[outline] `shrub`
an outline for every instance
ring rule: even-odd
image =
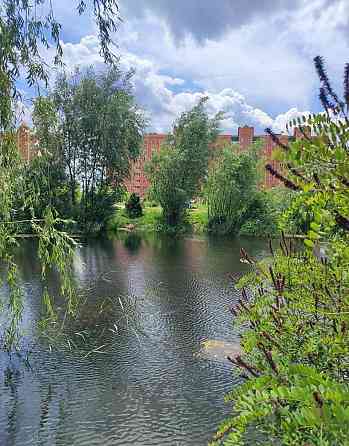
[[[231,146],[225,148],[215,161],[212,163],[207,183],[208,219],[208,230],[212,232],[225,234],[230,233],[237,234],[251,211],[256,200],[258,175],[257,170],[257,158],[256,147],[249,151],[239,152],[235,146]]]
[[[280,222],[287,210],[290,204],[295,198],[295,193],[290,191],[283,187],[277,187],[269,190],[261,191],[257,192],[246,216],[245,220],[240,229],[239,235],[266,237],[276,237],[280,235],[281,228],[284,232],[294,234],[299,232],[299,230],[294,230],[293,220],[292,222],[285,218],[281,227]]]
[[[244,383],[236,387],[226,398],[234,403],[231,417],[221,425],[213,444],[219,444],[240,446],[249,444],[248,432],[251,428],[260,432],[265,444],[327,446],[347,445],[349,436],[349,188],[348,174],[349,170],[349,120],[346,112],[349,108],[349,64],[345,70],[345,106],[333,91],[320,58],[316,58],[315,63],[321,82],[320,97],[326,112],[293,121],[292,126],[302,126],[303,138],[286,147],[269,131],[281,148],[279,156],[287,170],[281,174],[268,166],[269,170],[284,182],[286,186],[297,193],[295,200],[299,210],[305,211],[309,221],[306,227],[305,250],[296,249],[294,243],[282,238],[279,251],[270,244],[270,257],[257,263],[242,249],[241,260],[253,267],[253,272],[243,278],[238,285],[243,295],[231,309],[242,333],[242,354],[228,359],[242,372]],[[313,137],[305,130],[311,129]]]

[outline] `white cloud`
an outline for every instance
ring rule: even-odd
[[[68,70],[72,70],[76,66],[102,65],[103,61],[99,53],[99,49],[100,50],[98,37],[95,35],[87,35],[82,38],[79,43],[69,43],[61,42],[64,56],[64,61]]]
[[[151,124],[150,131],[165,132],[169,130],[173,122],[182,112],[191,109],[203,96],[208,96],[207,110],[212,116],[220,111],[224,111],[224,118],[222,122],[222,131],[236,133],[238,126],[247,124],[255,127],[260,132],[266,127],[271,127],[275,130],[284,131],[286,121],[297,113],[302,114],[293,108],[289,112],[279,115],[275,120],[263,110],[248,103],[244,95],[231,88],[226,88],[216,91],[208,89],[192,89],[186,88],[186,80],[166,74],[162,74],[164,70],[160,63],[156,63],[149,59],[139,56],[125,50],[120,59],[121,67],[126,71],[135,67],[135,75],[133,79],[136,97],[139,102],[151,116]],[[103,64],[99,55],[98,40],[96,36],[85,36],[78,44],[63,44],[65,61],[68,69],[73,69],[74,65],[87,66],[93,64]]]
[[[284,113],[278,115],[274,120],[271,126],[273,131],[282,133],[287,131],[286,130],[286,124],[290,123],[293,119],[304,116],[309,116],[310,112],[308,111],[300,111],[296,108],[291,108],[291,109]]]
[[[28,101],[25,101],[24,96],[23,97],[18,99],[15,104],[15,115],[16,121],[19,125],[19,123],[24,123],[30,126],[32,125],[33,104],[25,103]]]
[[[296,106],[300,108],[310,108],[311,94],[316,88],[316,78],[312,63],[312,57],[305,58],[299,53],[299,49],[293,40],[294,36],[287,35],[287,28],[276,18],[266,21],[254,21],[238,30],[232,30],[219,40],[207,40],[203,46],[190,37],[186,37],[179,46],[173,39],[166,24],[155,17],[148,15],[141,20],[129,20],[117,36],[120,43],[120,47],[143,58],[152,61],[154,65],[161,65],[162,69],[172,76],[188,80],[198,89],[219,92],[226,88],[231,88],[243,94],[250,103],[254,103],[259,107],[273,113]],[[138,38],[133,40],[136,29]],[[134,36],[128,41],[128,35]]]

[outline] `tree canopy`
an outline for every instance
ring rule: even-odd
[[[70,207],[73,211],[72,218],[76,218],[81,229],[90,233],[96,226],[103,226],[108,216],[112,211],[112,206],[119,196],[123,181],[128,175],[131,162],[139,155],[145,121],[142,112],[137,106],[133,97],[129,74],[125,75],[115,66],[105,72],[97,74],[91,69],[83,73],[77,71],[73,77],[60,76],[51,94],[45,99],[39,98],[35,106],[34,121],[39,147],[49,147],[54,153],[54,157],[59,160],[67,177],[67,183],[70,199]]]
[[[159,153],[155,153],[147,168],[147,172],[151,182],[150,195],[162,205],[164,218],[168,225],[174,226],[181,222],[188,202],[197,194],[207,173],[209,157],[210,156],[209,147],[215,140],[218,134],[218,128],[221,115],[219,114],[210,120],[205,109],[206,98],[204,98],[191,110],[182,114],[173,126],[173,131]]]

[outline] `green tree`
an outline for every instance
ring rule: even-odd
[[[72,216],[72,210],[69,193],[68,180],[60,150],[61,138],[58,130],[59,120],[53,102],[44,97],[39,97],[34,101],[33,122],[37,143],[37,154],[32,161],[24,166],[24,175],[28,190],[32,189],[30,195],[32,197],[30,208],[37,218],[42,218],[45,210],[47,206],[55,209],[61,217],[68,218]]]
[[[258,150],[259,146],[257,145],[248,150],[240,152],[238,146],[231,146],[225,147],[211,165],[206,188],[208,207],[209,230],[216,232],[237,234],[245,221],[249,218],[252,209],[255,205],[257,200],[258,180],[259,179],[257,166],[258,162]]]
[[[241,258],[255,270],[240,281],[242,296],[231,310],[242,333],[242,354],[228,359],[243,372],[245,382],[235,388],[226,398],[233,403],[232,415],[220,428],[213,444],[240,445],[249,444],[248,433],[251,428],[260,432],[261,444],[331,446],[348,444],[349,432],[349,386],[348,382],[349,356],[349,160],[348,152],[349,126],[347,111],[349,107],[349,64],[345,68],[344,99],[340,99],[332,88],[324,68],[322,58],[316,57],[315,64],[321,83],[320,98],[326,112],[292,121],[291,127],[299,126],[304,137],[288,146],[281,144],[276,135],[269,131],[280,148],[279,156],[285,167],[283,174],[268,166],[268,170],[282,181],[289,189],[299,192],[299,204],[311,218],[305,241],[305,250],[298,249],[293,241],[282,238],[279,251],[270,246],[270,258],[257,263],[242,249]],[[312,136],[305,130],[310,127]]]
[[[145,122],[142,111],[135,104],[130,83],[130,73],[124,74],[115,66],[108,71],[98,75],[91,69],[84,73],[76,72],[73,77],[61,76],[49,98],[45,99],[50,109],[50,113],[41,113],[37,123],[37,134],[39,138],[39,145],[49,143],[57,146],[52,149],[68,178],[67,184],[70,191],[71,206],[75,211],[75,216],[84,232],[90,232],[103,227],[107,219],[113,211],[113,205],[120,195],[122,184],[129,172],[130,162],[138,156]],[[81,187],[80,197],[77,201],[77,187]],[[42,108],[43,99],[40,98],[38,106]]]
[[[209,157],[209,145],[214,142],[218,134],[218,128],[221,115],[219,114],[212,119],[209,118],[205,110],[205,103],[208,98],[204,98],[190,111],[182,114],[173,127],[173,131],[166,143],[159,153],[154,154],[152,160],[146,167],[151,184],[150,196],[162,206],[164,220],[170,226],[175,226],[182,222],[188,202],[198,193],[207,173]]]

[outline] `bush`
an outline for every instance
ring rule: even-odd
[[[270,237],[276,237],[280,235],[280,231],[282,230],[287,233],[299,233],[299,231],[293,231],[294,226],[291,227],[291,222],[285,219],[281,228],[280,225],[280,221],[282,217],[287,210],[295,194],[283,187],[264,191],[258,191],[255,195],[254,199],[250,206],[248,214],[246,214],[245,220],[240,229],[239,235],[249,236]]]
[[[210,232],[225,234],[237,234],[253,208],[256,201],[258,177],[257,166],[257,146],[248,151],[240,152],[237,147],[231,146],[224,149],[211,166],[206,188],[208,200],[208,217],[209,221],[208,228]]]
[[[140,201],[140,197],[137,194],[133,193],[130,196],[130,197],[125,206],[126,215],[130,218],[138,218],[142,216],[143,214],[142,206]]]
[[[144,200],[143,202],[143,206],[145,207],[154,208],[159,206],[159,203],[153,200]]]
[[[270,257],[256,263],[245,251],[241,250],[242,261],[254,269],[237,284],[242,291],[241,297],[231,310],[242,334],[242,353],[228,359],[243,373],[244,382],[232,390],[226,399],[233,402],[232,416],[221,425],[213,444],[236,446],[249,445],[248,433],[252,429],[261,434],[262,444],[275,444],[287,446],[348,446],[349,430],[349,184],[348,178],[349,166],[348,146],[349,142],[349,115],[344,111],[349,109],[349,64],[346,68],[346,85],[345,104],[341,103],[332,89],[320,58],[315,59],[322,86],[320,97],[327,112],[296,119],[291,126],[302,125],[303,138],[286,147],[280,143],[279,158],[285,167],[282,173],[270,169],[289,189],[298,192],[291,206],[307,218],[304,250],[296,249],[295,244],[282,237],[278,251],[270,243]],[[309,126],[313,134],[311,138],[305,131]],[[272,134],[274,141],[279,142],[277,136]]]

